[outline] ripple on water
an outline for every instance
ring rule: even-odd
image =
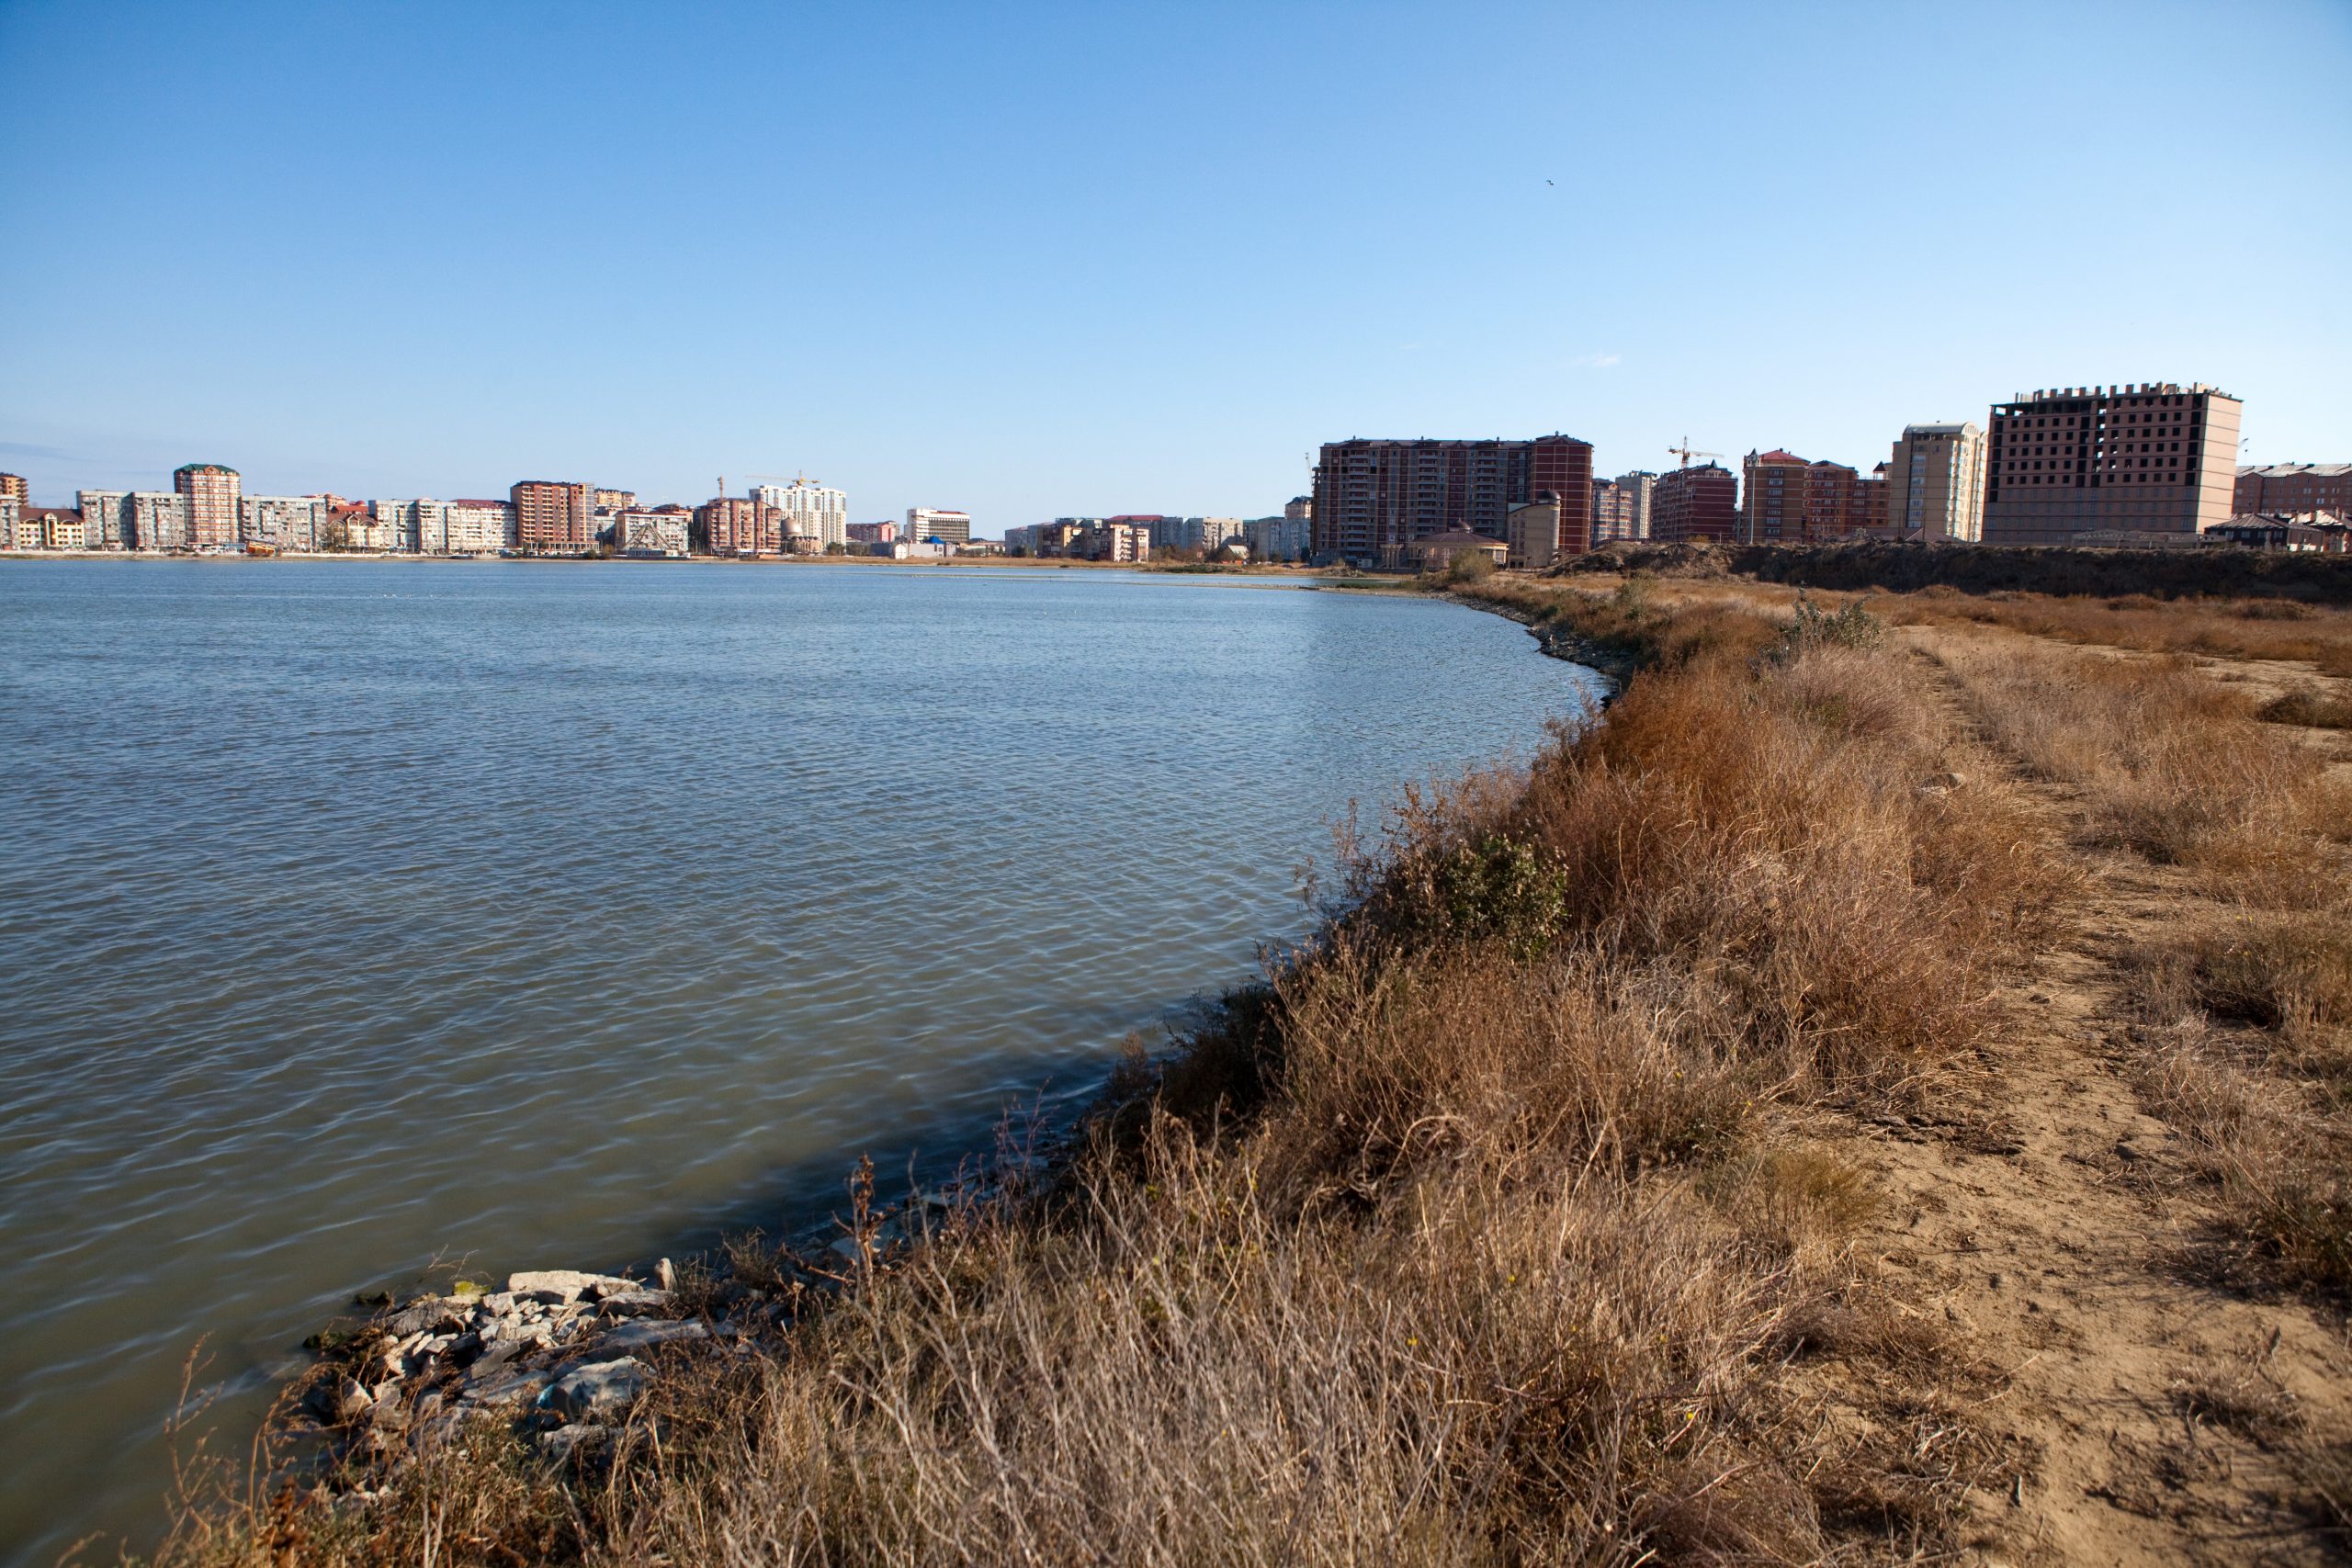
[[[1300,928],[1294,876],[1353,799],[1374,808],[1404,784],[1537,744],[1544,718],[1582,706],[1582,673],[1532,655],[1518,626],[1453,606],[1110,574],[274,563],[60,564],[0,571],[0,743],[17,809],[0,874],[9,1039],[0,1056],[0,1557],[37,1562],[87,1527],[151,1529],[167,1477],[159,1433],[190,1347],[204,1338],[227,1421],[249,1421],[309,1329],[357,1289],[408,1282],[437,1258],[507,1266],[618,1262],[734,1224],[822,1213],[861,1147],[894,1168],[983,1146],[1007,1100],[1084,1093],[1129,1029],[1154,1027],[1193,994],[1250,974],[1256,944]]]

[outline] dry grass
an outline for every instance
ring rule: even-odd
[[[2352,611],[2275,598],[2168,602],[2136,594],[2099,597],[2011,592],[1973,595],[1940,586],[1872,599],[1872,607],[1898,625],[1988,625],[2055,640],[2149,653],[2310,663],[2324,676],[2352,676]]]
[[[1790,642],[1778,620],[1722,605],[1679,618],[1631,595],[1528,605],[1656,660],[1596,729],[1559,739],[1530,770],[1406,804],[1385,852],[1346,867],[1336,913],[1317,942],[1211,1019],[1168,1063],[1132,1065],[1068,1163],[1038,1194],[973,1212],[784,1330],[764,1353],[664,1380],[605,1459],[559,1475],[492,1432],[359,1492],[294,1488],[258,1508],[191,1516],[167,1562],[1440,1562],[1811,1560],[1955,1551],[1972,1491],[2006,1488],[2018,1458],[1969,1414],[1987,1387],[1962,1348],[1871,1288],[1846,1245],[1874,1200],[1836,1147],[1792,1127],[1824,1108],[1929,1099],[1996,1022],[1994,963],[2046,925],[2065,881],[2034,820],[2001,784],[1956,780],[1945,724],[1900,654]]]

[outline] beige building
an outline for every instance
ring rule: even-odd
[[[1496,567],[1505,566],[1509,551],[1506,543],[1467,529],[1458,528],[1412,540],[1408,548],[1411,559],[1423,570],[1449,570],[1457,556],[1483,553]],[[1556,520],[1560,508],[1556,499],[1551,503],[1555,516],[1554,549],[1557,551]]]
[[[516,513],[516,544],[526,552],[569,554],[585,550],[591,538],[591,487],[581,481],[524,480],[511,486],[509,500]]]
[[[2239,400],[2206,384],[2137,383],[2126,385],[2042,389],[1992,408],[1988,431],[1983,538],[1987,544],[2064,545],[2085,533],[2195,535],[2231,517],[2242,405]]]
[[[29,505],[29,501],[28,481],[24,476],[11,473],[0,473],[0,501],[14,499],[20,507]]]
[[[1557,500],[1547,493],[1547,499],[1516,504],[1506,513],[1505,564],[1511,568],[1534,570],[1547,568],[1556,557],[1559,535],[1560,509]]]
[[[175,493],[187,499],[187,543],[198,550],[236,545],[239,538],[241,479],[236,470],[217,464],[197,463],[183,466],[174,473]]]
[[[1887,536],[1899,540],[1978,542],[1983,536],[1986,449],[1984,432],[1972,422],[1912,425],[1905,427],[1884,470],[1886,513],[1882,525]]]
[[[936,537],[950,547],[968,542],[971,536],[971,519],[967,513],[957,510],[910,507],[906,514],[906,524],[901,537],[920,543]]]

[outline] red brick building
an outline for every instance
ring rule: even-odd
[[[695,510],[694,531],[703,550],[718,555],[775,554],[783,552],[785,515],[782,510],[747,497],[718,497]]]
[[[2324,512],[2352,518],[2352,463],[2293,464],[2238,468],[2235,478],[2233,510],[2236,515],[2265,514],[2290,516]]]
[[[1884,485],[1883,475],[1866,479],[1852,467],[1827,461],[1808,461],[1780,448],[1767,453],[1750,452],[1745,459],[1740,537],[1747,543],[1817,543],[1844,539],[1860,531],[1883,525]]]
[[[585,550],[591,538],[591,489],[583,482],[533,480],[517,482],[510,490],[510,501],[515,506],[518,547],[527,553],[574,553]]]
[[[1510,508],[1552,495],[1560,503],[1557,554],[1578,554],[1591,547],[1592,448],[1589,443],[1557,434],[1530,440],[1351,439],[1321,447],[1311,503],[1313,558],[1394,568],[1409,564],[1413,541],[1463,529],[1499,541],[1507,536]]]
[[[1738,478],[1713,462],[1665,471],[1657,477],[1653,492],[1651,538],[1657,542],[1673,543],[1704,539],[1724,542],[1734,540],[1739,523]]]

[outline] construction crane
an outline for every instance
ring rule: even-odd
[[[1688,445],[1687,434],[1679,446],[1670,446],[1668,449],[1670,455],[1677,455],[1680,460],[1679,467],[1688,468],[1692,458],[1701,457],[1713,459],[1720,457],[1722,454],[1691,448]]]
[[[752,474],[747,476],[747,481],[755,484],[763,482],[790,485],[817,482],[808,480],[804,472],[789,478],[780,475],[760,474]]]

